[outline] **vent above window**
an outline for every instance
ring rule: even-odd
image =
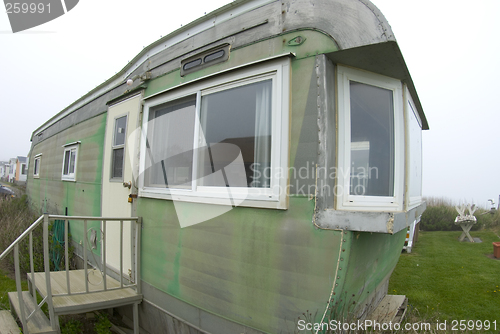
[[[192,56],[181,61],[181,76],[197,71],[202,69],[225,61],[229,59],[230,48],[230,44],[224,44],[217,47],[200,53],[196,55]]]

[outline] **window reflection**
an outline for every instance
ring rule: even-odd
[[[350,81],[351,131],[351,164],[350,195],[377,196],[394,196],[394,111],[393,92],[390,90],[353,81]]]

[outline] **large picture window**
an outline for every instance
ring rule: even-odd
[[[78,152],[78,143],[72,143],[64,146],[63,160],[62,173],[62,180],[75,181],[76,179],[77,158]]]
[[[222,75],[188,87],[179,88],[146,102],[143,129],[140,188],[139,195],[158,198],[175,199],[183,201],[223,204],[219,199],[225,198],[227,192],[242,205],[248,206],[286,208],[288,145],[288,70],[284,70],[289,60],[272,61],[272,65],[255,67],[251,70]]]
[[[337,193],[339,198],[337,207],[346,209],[367,210],[379,209],[398,210],[402,208],[402,201],[404,149],[402,97],[402,85],[400,81],[371,73],[344,67],[338,65],[339,83],[339,163],[338,184],[340,189]]]

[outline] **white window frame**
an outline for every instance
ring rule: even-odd
[[[413,181],[410,175],[410,169],[412,166],[411,155],[411,151],[412,143],[410,142],[411,124],[410,119],[414,115],[420,127],[420,131],[422,131],[422,121],[418,113],[410,93],[408,89],[405,85],[404,107],[405,108],[406,136],[406,178],[406,182],[407,186],[406,188],[407,208],[408,210],[417,206],[422,202],[422,182],[420,182],[420,196],[411,196],[411,191],[413,186]],[[423,167],[422,145],[420,149],[421,159],[421,164],[420,168],[421,178],[423,177],[422,173]]]
[[[64,181],[76,181],[76,176],[78,161],[78,156],[79,146],[80,142],[74,142],[64,145],[64,146],[62,166],[61,179]],[[69,156],[71,160],[71,152],[75,151],[75,157],[74,172],[65,174],[64,171],[65,162],[66,156],[66,152],[68,152],[69,150],[70,154]]]
[[[126,151],[127,134],[129,118],[129,113],[125,113],[115,117],[113,123],[113,136],[111,144],[110,169],[109,180],[112,182],[123,182],[124,178],[125,163]],[[126,117],[126,122],[124,132],[125,130],[125,138],[124,143],[119,145],[115,145],[115,134],[116,136],[115,129],[117,120],[122,117]],[[114,151],[118,149],[123,149],[122,176],[120,177],[113,177],[114,157]]]
[[[403,211],[404,165],[404,132],[403,93],[401,81],[396,79],[366,71],[337,65],[338,93],[338,165],[336,195],[337,195],[336,206],[337,210],[366,211]],[[350,182],[351,151],[350,88],[350,80],[382,88],[393,91],[394,119],[394,187],[393,196],[373,196],[351,195],[349,186]]]
[[[290,61],[288,56],[260,64],[213,76],[208,80],[174,88],[145,101],[144,106],[141,141],[139,189],[138,196],[198,203],[227,205],[227,189],[229,189],[232,198],[239,200],[238,206],[283,209],[287,209],[288,181],[288,152],[289,130]],[[146,139],[150,109],[156,106],[188,96],[196,95],[196,107],[194,137],[194,152],[199,145],[201,96],[206,94],[229,89],[254,82],[267,80],[272,79],[273,98],[272,103],[271,165],[272,175],[270,188],[230,187],[231,188],[220,187],[198,186],[197,181],[193,176],[192,187],[188,189],[176,188],[160,188],[146,187],[144,180],[144,171],[146,163]],[[197,157],[193,156],[193,175],[196,175]]]
[[[39,154],[34,157],[33,170],[33,177],[35,178],[39,178],[40,174],[40,170],[42,154]]]

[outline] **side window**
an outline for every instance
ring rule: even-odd
[[[338,66],[339,80],[338,84],[339,90],[339,179],[340,190],[336,194],[342,199],[337,202],[340,209],[371,210],[375,208],[383,210],[400,210],[402,206],[402,194],[404,178],[404,136],[402,94],[402,86],[401,81],[372,73],[354,69]]]
[[[391,90],[350,80],[349,84],[350,106],[350,146],[351,174],[349,194],[367,196],[393,196],[394,190],[394,92]]]
[[[34,157],[34,161],[33,166],[34,164],[33,171],[33,176],[36,178],[38,178],[40,173],[41,155],[41,154]]]
[[[26,165],[27,164],[21,164],[21,173],[22,175],[26,175],[27,174]]]
[[[406,90],[406,102],[407,135],[408,165],[407,169],[408,175],[408,207],[413,207],[421,203],[422,197],[422,126],[421,121],[408,90]]]
[[[62,180],[72,181],[76,181],[76,173],[78,154],[78,144],[69,144],[64,147],[63,161],[62,172]]]
[[[111,176],[112,179],[123,179],[123,168],[124,164],[126,132],[127,120],[127,116],[122,116],[115,119],[114,133],[113,137],[112,148]]]

